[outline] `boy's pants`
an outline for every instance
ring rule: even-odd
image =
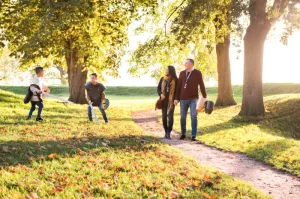
[[[107,123],[108,121],[108,117],[107,119],[106,113],[102,106],[102,104],[98,106],[99,109],[102,115],[105,122]],[[92,115],[92,111],[90,106],[88,106],[88,116],[90,121],[92,121],[93,120]]]
[[[37,105],[38,107],[38,111],[37,118],[41,118],[42,111],[44,107],[43,103],[40,101],[31,101],[31,108],[28,115],[28,118],[31,118],[34,111],[35,111],[36,107]]]

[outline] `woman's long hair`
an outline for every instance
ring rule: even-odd
[[[176,79],[177,80],[178,79],[175,67],[170,65],[171,66],[168,66],[169,75],[170,75],[172,79]]]

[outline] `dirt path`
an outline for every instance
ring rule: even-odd
[[[201,165],[213,167],[229,175],[245,181],[251,184],[258,189],[267,194],[270,194],[277,199],[300,199],[300,179],[291,175],[279,171],[267,165],[252,159],[242,154],[236,153],[226,152],[209,147],[189,140],[181,141],[178,134],[172,133],[172,140],[162,139],[162,141],[179,149],[191,156],[201,163]],[[135,113],[132,115],[135,122],[147,131],[155,136],[162,137],[164,134],[163,126],[158,123],[156,113],[153,111],[143,112]]]

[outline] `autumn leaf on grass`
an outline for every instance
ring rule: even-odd
[[[49,159],[53,159],[57,157],[57,154],[56,153],[52,153],[49,155],[48,156]]]
[[[2,151],[8,153],[9,151],[9,150],[8,146],[3,146],[2,149]]]
[[[213,199],[213,197],[206,193],[202,193],[202,196],[206,199]]]
[[[171,198],[179,198],[180,196],[180,194],[176,192],[172,192],[171,194]]]
[[[58,186],[55,186],[53,190],[52,189],[51,194],[55,194],[61,192],[65,191],[64,190],[64,187],[60,185],[56,185]]]
[[[35,193],[31,193],[24,198],[26,199],[39,199],[38,195]]]
[[[30,161],[34,161],[36,159],[34,157],[30,157],[29,159]]]
[[[76,148],[76,152],[81,155],[83,155],[87,152],[81,150],[79,147],[77,150]]]
[[[108,144],[104,142],[102,142],[102,145],[106,147],[108,146]]]

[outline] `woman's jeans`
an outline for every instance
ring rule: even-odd
[[[99,106],[98,107],[102,115],[105,122],[108,122],[107,116],[105,111],[102,106],[102,104]],[[92,111],[90,106],[88,106],[88,116],[90,121],[92,121],[93,120],[92,115]]]
[[[174,112],[175,106],[168,114],[168,104],[166,103],[163,104],[162,113],[162,118],[163,126],[165,130],[166,133],[170,133],[173,129],[174,117]],[[167,101],[166,98],[165,101]]]
[[[31,101],[31,108],[28,115],[29,120],[32,116],[32,115],[36,108],[37,105],[38,107],[38,111],[37,118],[41,118],[42,111],[44,107],[43,103],[40,101]]]
[[[196,108],[198,99],[194,99],[190,100],[180,100],[180,105],[181,123],[181,131],[182,135],[186,135],[186,120],[189,107],[190,109],[191,122],[192,130],[192,137],[196,137],[197,131],[198,122],[197,117],[197,113]]]

